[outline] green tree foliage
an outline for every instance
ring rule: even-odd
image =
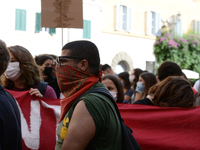
[[[154,45],[154,52],[157,59],[157,63],[160,64],[164,61],[167,60],[177,63],[182,69],[187,69],[192,70],[196,72],[200,73],[200,35],[189,34],[182,37],[177,37],[172,35],[172,34],[167,33],[160,37],[157,37],[156,41]]]

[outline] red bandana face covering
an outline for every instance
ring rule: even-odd
[[[75,68],[74,68],[67,66],[57,66],[56,68],[56,72],[58,84],[62,93],[65,97],[62,101],[61,99],[61,114],[60,123],[64,117],[69,109],[70,109],[72,105],[80,95],[81,95],[100,80],[101,80],[101,78],[102,72],[99,73],[99,78],[94,76],[95,75],[89,75]]]

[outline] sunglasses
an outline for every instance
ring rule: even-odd
[[[83,58],[81,58],[74,56],[61,56],[57,57],[57,63],[60,67],[61,65],[62,64],[66,62],[66,60],[65,58],[72,59],[76,59],[83,60]]]

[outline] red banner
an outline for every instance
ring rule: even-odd
[[[126,125],[130,127],[133,131],[133,135],[141,147],[142,150],[199,150],[200,148],[200,106],[192,109],[176,108],[163,107],[134,104],[118,104],[118,107]]]
[[[175,150],[179,149],[184,150],[189,149],[196,150],[200,149],[200,106],[192,109],[174,108],[164,108],[153,106],[130,104],[118,104],[119,109],[122,117],[126,125],[130,127],[133,131],[133,135],[140,145],[142,149],[147,150]],[[21,92],[9,91],[15,98],[18,102],[21,114],[22,130],[23,146],[23,150],[28,150],[32,149],[37,150],[52,150],[55,148],[56,140],[56,130],[58,123],[60,115],[60,99],[42,99],[35,97],[29,95],[28,91]]]
[[[30,149],[39,150],[51,150],[55,149],[56,139],[56,131],[58,123],[60,116],[60,100],[58,99],[41,99],[32,95],[31,97],[27,90],[23,92],[9,91],[17,101],[18,103],[21,115],[22,136],[23,140],[23,150],[32,150]]]

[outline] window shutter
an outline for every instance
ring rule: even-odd
[[[173,15],[171,18],[170,25],[170,31],[173,32],[171,33],[175,35],[176,33],[176,16]]]
[[[91,37],[91,21],[87,20],[84,20],[83,27],[83,38],[85,38],[90,39]]]
[[[87,36],[89,40],[91,37],[91,21],[88,21],[87,30],[88,35],[87,33]]]
[[[56,28],[51,28],[50,27],[49,32],[51,35],[53,34],[56,34]]]
[[[196,20],[192,20],[192,24],[191,28],[192,26],[192,31],[195,33],[197,33],[197,21]]]
[[[129,7],[127,9],[127,20],[126,18],[127,22],[127,28],[126,28],[128,32],[131,32],[132,28],[132,9],[133,8]]]
[[[21,12],[19,9],[16,9],[15,16],[15,30],[20,30],[20,18],[21,14],[20,16]]]
[[[116,30],[120,30],[121,18],[120,10],[120,6],[118,3],[116,6],[116,28],[115,26]]]
[[[178,20],[176,15],[176,33],[175,31],[176,35],[181,36],[183,35],[182,26],[182,18],[181,16],[179,20]]]
[[[197,32],[195,33],[200,34],[200,21],[195,21],[197,22],[196,26],[197,30],[196,28]]]
[[[36,23],[35,32],[38,33],[41,31],[41,13],[36,13]]]
[[[152,29],[152,25],[151,27],[152,21],[152,15],[151,11],[147,11],[146,14],[146,34],[148,35],[152,35],[151,31]]]
[[[20,16],[21,20],[20,18],[21,26],[21,30],[26,31],[26,10],[21,10],[21,18]]]
[[[161,36],[161,17],[160,13],[156,13],[156,20],[155,29],[156,33],[155,31],[156,35],[157,36]]]

